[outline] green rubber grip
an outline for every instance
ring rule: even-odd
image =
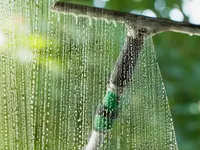
[[[99,105],[95,116],[94,125],[94,129],[98,131],[105,131],[111,129],[115,119],[117,118],[120,97],[116,94],[111,92],[112,91],[107,91],[107,92],[103,100],[103,103]]]

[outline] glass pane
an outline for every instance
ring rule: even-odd
[[[127,32],[124,23],[117,22],[78,16],[57,14],[49,11],[53,1],[49,0],[37,0],[33,1],[25,0],[5,0],[5,2],[0,4],[0,71],[0,149],[16,150],[31,149],[39,150],[47,149],[64,150],[68,149],[72,150],[83,149],[87,143],[94,126],[94,119],[97,107],[102,101],[105,95],[108,82],[112,71],[119,54],[123,47]],[[159,68],[157,63],[152,40],[150,36],[145,42],[137,65],[133,73],[133,77],[120,102],[119,115],[110,131],[107,131],[105,139],[100,149],[120,150],[131,149],[144,150],[177,149],[176,142],[172,120],[166,95]]]

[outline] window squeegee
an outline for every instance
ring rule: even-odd
[[[99,104],[96,113],[94,121],[93,130],[87,145],[86,144],[85,150],[95,150],[99,148],[107,131],[111,129],[113,125],[114,121],[118,115],[119,103],[124,91],[131,79],[133,71],[137,63],[138,58],[143,45],[145,39],[149,36],[153,36],[159,33],[170,31],[188,34],[191,35],[196,35],[200,36],[200,25],[195,25],[183,22],[179,22],[168,20],[169,19],[154,18],[121,12],[104,9],[74,4],[62,2],[57,2],[53,4],[51,9],[56,12],[67,14],[71,14],[77,16],[84,16],[95,19],[102,19],[108,21],[115,21],[119,22],[124,23],[127,29],[127,33],[125,43],[121,52],[117,60],[114,68],[111,74],[105,97],[104,98],[102,104]]]

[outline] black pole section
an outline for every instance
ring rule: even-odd
[[[147,33],[148,32],[144,29],[139,29],[141,30],[136,31],[137,35],[135,35],[135,37],[127,35],[127,38],[125,44],[126,45],[121,52],[120,56],[119,56],[113,71],[111,75],[110,82],[116,86],[122,88],[126,86],[130,82],[132,75],[134,69],[137,63],[139,55],[143,45],[145,36]]]

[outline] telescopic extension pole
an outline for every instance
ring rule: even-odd
[[[85,149],[86,150],[95,150],[100,147],[101,144],[103,140],[104,134],[110,129],[111,129],[115,119],[117,118],[118,114],[118,113],[120,98],[123,94],[124,90],[127,86],[131,79],[134,68],[135,67],[140,53],[144,42],[145,37],[147,36],[147,31],[144,29],[140,29],[142,30],[134,31],[135,35],[131,35],[131,32],[128,33],[126,39],[123,49],[120,54],[117,61],[113,71],[112,71],[109,83],[107,87],[107,91],[102,104],[99,104],[99,105],[97,109],[95,118],[94,123],[94,129],[87,145]]]

